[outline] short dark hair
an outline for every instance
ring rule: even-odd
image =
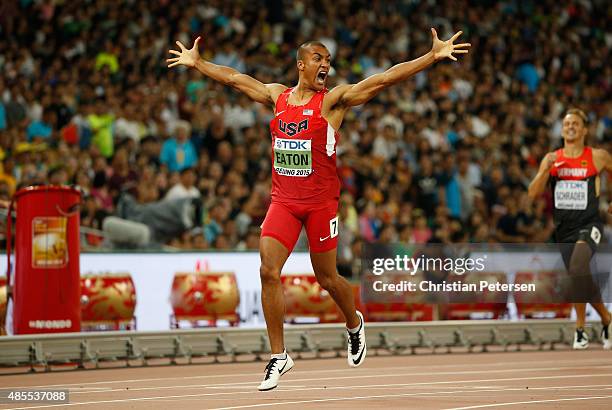
[[[585,126],[588,126],[589,122],[587,114],[582,110],[577,108],[571,108],[566,112],[566,116],[572,114],[577,116],[581,118]]]
[[[57,165],[52,167],[51,167],[48,172],[47,176],[49,179],[53,177],[63,171],[66,171],[63,165]]]
[[[307,48],[311,46],[318,46],[323,47],[327,49],[327,48],[322,42],[314,40],[311,40],[304,43],[298,47],[297,53],[296,60],[303,60]]]
[[[181,176],[186,174],[190,172],[192,172],[197,175],[196,169],[193,167],[188,167],[181,169],[179,173]]]

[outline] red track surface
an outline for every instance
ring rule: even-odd
[[[261,362],[103,369],[0,376],[0,387],[13,388],[34,386],[70,389],[70,405],[43,404],[0,405],[1,408],[172,409],[286,408],[313,409],[317,408],[454,409],[508,408],[559,409],[612,409],[612,351],[602,351],[600,345],[592,345],[588,351],[562,351],[417,355],[409,356],[369,356],[363,366],[356,369],[348,368],[345,359],[296,360],[295,368],[283,377],[278,389],[263,393],[256,390],[265,366]]]

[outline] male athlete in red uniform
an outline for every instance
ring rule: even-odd
[[[528,196],[533,199],[542,194],[549,181],[554,195],[554,206],[553,217],[555,224],[555,241],[560,244],[563,261],[572,279],[572,300],[577,316],[576,329],[573,345],[573,349],[586,349],[588,345],[588,338],[584,330],[586,315],[586,301],[590,302],[600,316],[603,325],[602,338],[604,349],[612,349],[610,334],[612,330],[611,315],[607,310],[595,285],[592,280],[589,266],[591,258],[602,238],[603,224],[599,214],[600,173],[606,170],[612,175],[612,156],[605,150],[585,146],[585,140],[588,130],[588,119],[585,113],[578,109],[569,109],[563,120],[562,131],[564,147],[548,154],[543,158],[538,172],[529,187]],[[607,211],[612,212],[612,203]]]
[[[348,334],[348,366],[356,367],[363,363],[366,353],[365,334],[362,314],[356,311],[351,286],[336,271],[336,249],[338,237],[338,219],[337,214],[340,185],[336,170],[336,147],[339,129],[345,114],[351,107],[363,104],[388,87],[405,80],[440,60],[447,58],[457,61],[453,53],[467,53],[470,43],[452,44],[462,34],[459,32],[446,41],[439,40],[436,31],[432,28],[433,45],[430,52],[414,60],[395,65],[383,73],[373,75],[356,84],[338,86],[329,92],[324,86],[331,66],[330,53],[322,43],[313,41],[302,44],[297,53],[298,84],[291,88],[278,84],[265,84],[232,68],[217,65],[201,59],[198,50],[199,36],[190,50],[177,41],[180,51],[170,50],[176,57],[167,59],[170,68],[179,64],[194,67],[202,74],[244,93],[253,100],[274,109],[275,116],[271,123],[273,174],[272,202],[262,227],[262,237],[260,242],[262,302],[272,354],[259,390],[269,390],[276,387],[280,376],[292,368],[293,362],[284,349],[283,328],[285,306],[280,278],[281,271],[298,238],[303,225],[306,229],[314,273],[321,286],[328,291],[345,316]]]

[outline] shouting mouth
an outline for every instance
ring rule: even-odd
[[[316,81],[317,83],[322,85],[324,84],[328,74],[328,71],[326,70],[320,70],[317,74]]]

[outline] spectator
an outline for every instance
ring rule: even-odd
[[[382,133],[375,138],[373,145],[373,156],[383,162],[389,161],[397,156],[398,146],[397,138],[395,128],[391,124],[387,124],[382,128]]]
[[[416,198],[416,205],[423,210],[430,217],[438,203],[440,190],[442,188],[438,176],[434,175],[432,159],[428,156],[422,156],[420,163],[420,171],[415,178],[416,182],[413,194]]]
[[[98,98],[95,105],[95,113],[90,114],[87,118],[88,122],[93,134],[92,144],[99,150],[100,154],[106,158],[112,157],[114,150],[114,145],[112,129],[115,116],[108,110],[106,102],[102,98]]]
[[[450,216],[457,218],[461,216],[461,211],[462,207],[460,186],[457,177],[457,172],[454,163],[454,154],[447,154],[443,161],[443,169],[439,179],[440,180],[440,184],[443,188],[443,194],[446,206],[450,212]]]
[[[195,172],[193,168],[186,168],[180,171],[180,178],[178,183],[171,187],[166,194],[164,198],[166,200],[170,200],[182,198],[200,198],[201,194],[195,186],[196,178]]]
[[[204,237],[208,243],[214,243],[219,235],[223,234],[223,224],[227,217],[227,213],[224,206],[221,201],[217,201],[212,204],[209,211],[208,219],[204,223]],[[224,243],[226,238],[221,241]]]
[[[112,174],[108,182],[109,193],[116,200],[121,192],[125,190],[133,194],[136,192],[136,183],[138,179],[138,174],[129,163],[128,150],[126,146],[120,146],[116,151],[112,159],[111,166]]]
[[[470,242],[496,241],[498,231],[516,232],[525,241],[547,241],[550,237],[551,197],[543,195],[533,205],[523,202],[523,191],[545,153],[558,147],[562,113],[571,106],[580,105],[593,121],[593,144],[611,150],[611,68],[606,63],[609,54],[607,2],[532,2],[529,14],[523,7],[457,0],[442,20],[429,18],[437,12],[435,1],[387,2],[378,0],[339,9],[324,29],[313,27],[334,2],[305,0],[302,8],[279,7],[274,10],[274,28],[269,30],[271,16],[250,5],[185,0],[185,6],[168,14],[168,2],[110,2],[75,0],[71,2],[9,2],[12,12],[2,17],[2,34],[11,39],[0,47],[0,188],[12,195],[18,186],[54,181],[91,182],[90,214],[116,212],[110,192],[132,191],[139,205],[152,204],[170,193],[181,169],[194,168],[197,188],[206,204],[221,202],[219,229],[228,231],[217,241],[205,241],[204,226],[175,238],[181,247],[234,247],[254,236],[269,204],[270,135],[267,126],[274,113],[265,107],[255,109],[246,98],[188,71],[167,71],[162,63],[175,37],[187,43],[199,33],[206,39],[205,56],[252,74],[262,82],[294,83],[294,59],[284,58],[297,44],[292,24],[298,19],[307,38],[321,38],[335,55],[329,86],[358,82],[366,75],[419,54],[420,36],[432,26],[461,28],[478,48],[460,65],[443,63],[347,114],[337,152],[343,191],[350,204],[340,232],[348,230],[354,235],[347,271],[355,272],[361,242],[385,240],[392,225],[401,241],[426,242],[435,236],[452,242],[461,238],[456,224],[457,206]],[[601,182],[601,200],[612,199],[611,177]],[[515,217],[508,213],[508,197],[517,200]],[[378,22],[394,22],[390,31]],[[551,24],[548,16],[561,16]]]
[[[167,166],[170,172],[176,172],[195,166],[198,159],[194,146],[188,138],[191,131],[191,128],[188,122],[184,121],[178,121],[175,128],[176,137],[169,139],[162,145],[160,157],[160,161],[162,164]]]
[[[46,140],[50,139],[53,130],[48,120],[51,114],[47,112],[44,115],[47,121],[43,120],[39,120],[33,121],[29,124],[26,131],[27,137],[28,142]]]
[[[423,244],[428,242],[432,236],[432,231],[429,227],[423,211],[418,208],[415,212],[415,223],[414,228],[412,231],[412,242],[414,243]]]
[[[519,214],[518,207],[515,199],[511,197],[508,197],[505,202],[506,213],[500,218],[497,224],[497,237],[500,242],[513,243],[520,243],[525,242],[525,238],[520,229],[520,224],[521,218]]]
[[[474,199],[476,187],[469,175],[469,162],[465,157],[459,161],[456,177],[459,186],[461,209],[460,215],[461,219],[465,220],[472,214],[474,206]]]

